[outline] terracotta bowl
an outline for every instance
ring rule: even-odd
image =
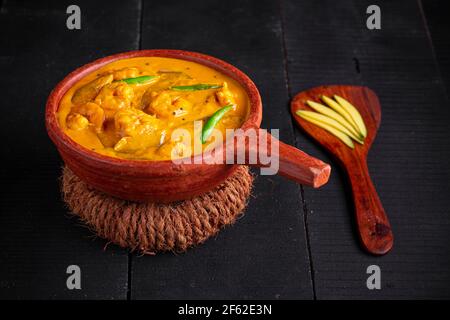
[[[213,57],[193,52],[174,50],[138,50],[114,55],[99,59],[77,69],[64,78],[52,91],[47,101],[46,108],[46,125],[49,136],[56,146],[65,164],[81,179],[93,187],[104,192],[123,199],[137,201],[154,201],[164,203],[192,198],[197,195],[207,192],[222,182],[237,169],[237,165],[223,164],[208,164],[204,162],[197,164],[176,164],[170,160],[164,161],[134,160],[118,159],[98,154],[78,144],[63,132],[58,123],[56,115],[61,98],[75,83],[87,75],[107,64],[117,60],[136,57],[166,57],[186,60],[202,64],[218,71],[236,80],[247,92],[250,102],[250,112],[248,117],[241,127],[244,130],[259,128],[262,117],[262,105],[260,95],[254,83],[242,72],[228,63]],[[330,172],[330,166],[317,159],[311,157],[299,150],[283,143],[268,135],[267,143],[279,142],[279,174],[303,184],[318,187],[327,182]],[[255,151],[258,146],[246,143],[246,152]],[[259,161],[251,166],[264,166]],[[228,151],[229,145],[225,143],[222,147]]]

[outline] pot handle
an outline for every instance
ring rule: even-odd
[[[325,184],[328,180],[330,175],[331,169],[330,165],[323,162],[290,145],[284,143],[280,141],[265,130],[258,128],[252,128],[246,130],[240,141],[237,135],[234,139],[234,155],[235,163],[242,163],[236,156],[243,152],[241,145],[245,145],[245,160],[244,164],[255,167],[272,168],[279,171],[270,174],[279,174],[289,179],[301,184],[317,188]],[[278,161],[278,167],[274,165],[274,161]],[[246,137],[251,137],[254,134],[254,140]],[[271,151],[274,146],[274,155]],[[265,154],[269,156],[264,155],[265,150],[269,150]],[[241,142],[245,137],[245,143]],[[278,153],[277,151],[276,144],[278,144]],[[249,133],[251,129],[254,133]]]

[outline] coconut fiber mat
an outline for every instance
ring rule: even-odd
[[[120,246],[146,254],[153,254],[159,251],[170,251],[181,252],[192,246],[203,243],[207,239],[217,233],[222,227],[234,223],[237,217],[243,213],[252,189],[253,177],[246,166],[241,166],[226,181],[208,193],[196,197],[192,199],[169,204],[161,204],[148,202],[142,203],[122,200],[108,195],[92,188],[82,181],[66,167],[63,168],[62,181],[61,187],[64,200],[71,211],[81,219],[96,235]]]

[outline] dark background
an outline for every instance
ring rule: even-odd
[[[9,1],[0,1],[0,31],[1,179],[2,183],[0,221],[0,298],[18,299],[112,299],[223,298],[312,299],[363,298],[367,299],[450,298],[450,293],[449,126],[450,58],[448,9],[442,1],[292,1],[226,1],[220,0],[194,1]],[[279,177],[258,177],[246,215],[235,224],[201,246],[182,254],[165,253],[154,256],[138,256],[110,244],[104,252],[106,241],[94,238],[89,230],[69,215],[60,198],[58,179],[62,162],[45,132],[44,109],[46,98],[54,85],[73,69],[102,56],[142,48],[174,48],[203,52],[228,61],[247,73],[261,90],[264,106],[263,128],[280,128],[281,139],[332,164],[333,173],[329,183],[320,190],[307,189]],[[323,84],[352,84],[369,86],[379,95],[383,112],[380,130],[369,157],[371,174],[392,224],[395,240],[393,251],[382,257],[372,257],[361,250],[355,233],[349,185],[336,163],[293,124],[288,109],[289,99],[299,91]],[[82,290],[66,290],[66,267],[72,264],[80,265],[82,272]],[[372,264],[380,265],[382,275],[382,290],[366,289],[366,268]],[[368,30],[366,9],[371,3],[381,6],[382,30]],[[68,30],[66,9],[69,4],[79,4],[82,15],[81,30]]]

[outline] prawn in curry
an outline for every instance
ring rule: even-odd
[[[225,137],[226,129],[239,128],[248,116],[249,100],[245,90],[234,80],[209,67],[185,60],[157,57],[141,57],[119,60],[108,64],[85,77],[68,90],[62,99],[58,111],[58,122],[65,133],[77,143],[100,154],[119,158],[149,160],[170,160],[174,151],[178,157],[189,156],[186,146],[178,139],[172,139],[172,132],[178,128],[186,129],[194,137],[194,121],[201,121],[208,126],[207,120],[220,112],[221,117],[214,125]],[[203,149],[215,141],[202,135]]]

